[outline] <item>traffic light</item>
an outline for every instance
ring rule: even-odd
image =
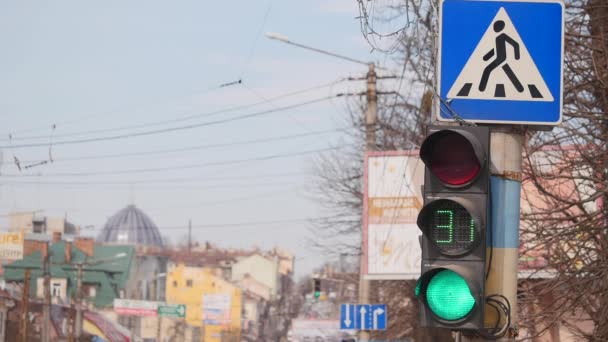
[[[313,290],[314,298],[319,298],[321,293],[321,279],[317,278],[313,278]]]
[[[415,293],[421,302],[420,319],[421,326],[448,328],[454,330],[478,330],[484,327],[484,300],[486,244],[486,233],[489,222],[490,134],[488,127],[450,126],[430,126],[426,137],[420,149],[420,158],[425,163],[424,195],[424,204],[416,221],[423,234],[421,239],[422,255],[421,276],[416,285]]]

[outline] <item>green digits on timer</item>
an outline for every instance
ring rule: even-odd
[[[454,231],[456,227],[459,230],[465,228],[469,228],[469,234],[463,234],[461,235],[468,238],[468,242],[473,242],[475,234],[475,226],[473,218],[469,215],[469,224],[465,226],[457,224],[455,228],[454,224],[454,210],[436,210],[436,221],[443,223],[435,225],[437,229],[447,229],[447,239],[436,239],[436,243],[448,244],[454,242]],[[464,241],[458,241],[458,238],[461,234],[456,234],[456,238],[457,242],[466,242]]]

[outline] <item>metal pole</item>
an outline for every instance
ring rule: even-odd
[[[77,341],[79,339],[82,333],[83,314],[82,309],[82,289],[83,267],[83,263],[78,263],[77,266],[77,274],[76,305],[75,331],[75,336]]]
[[[22,297],[22,304],[21,327],[21,332],[20,336],[21,338],[21,342],[27,342],[28,338],[27,329],[28,331],[29,307],[29,300],[30,278],[30,270],[26,268],[24,276],[24,281]]]
[[[519,245],[520,201],[522,173],[522,158],[523,136],[516,128],[510,127],[492,128],[491,137],[491,211],[492,215],[490,228],[492,236],[487,247],[486,258],[489,259],[491,254],[491,263],[485,289],[486,296],[497,294],[506,297],[511,307],[510,316],[511,325],[504,337],[491,341],[514,342],[518,330],[517,323],[517,272]],[[494,310],[486,308],[485,315],[485,326],[494,326],[496,320],[500,318],[500,327],[507,323],[505,315],[501,312],[501,318],[497,317]],[[490,341],[490,339],[464,337],[462,341]]]
[[[68,323],[69,321],[68,328],[69,331],[68,336],[68,342],[74,342],[74,330],[75,312],[74,303],[71,303],[69,310]]]
[[[49,244],[50,243],[46,242],[44,260],[43,266],[44,270],[43,287],[44,296],[43,311],[42,338],[42,342],[50,342],[50,322],[51,318],[50,313],[51,302],[50,287],[50,267],[49,256],[50,252],[49,248]]]
[[[377,79],[375,71],[375,65],[370,62],[367,77],[367,90],[366,94],[367,104],[367,109],[365,118],[366,130],[366,151],[373,151],[377,149],[376,136],[377,114],[377,100],[376,83]],[[360,266],[359,290],[358,297],[358,303],[365,304],[369,303],[370,285],[370,280],[365,279],[363,266],[365,261],[363,259],[364,253],[363,249],[361,253]],[[360,330],[358,334],[359,341],[369,341],[370,337],[370,332],[365,330]],[[362,244],[362,249],[366,247]]]
[[[0,313],[2,318],[0,322],[0,341],[5,342],[7,341],[6,337],[8,321],[8,309],[5,303],[0,309]]]
[[[150,292],[151,292],[151,299],[158,302],[159,300],[158,280],[159,278],[157,272],[154,272],[154,275],[152,279],[152,288]],[[157,324],[156,337],[156,341],[160,341],[161,328],[162,316],[158,315],[157,315]]]
[[[191,237],[192,229],[192,221],[190,218],[189,222],[188,231],[188,252],[190,256],[192,243]]]

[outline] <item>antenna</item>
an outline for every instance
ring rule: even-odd
[[[134,185],[132,182],[130,185],[130,197],[129,201],[131,205],[135,205]]]

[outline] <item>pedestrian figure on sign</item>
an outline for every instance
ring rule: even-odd
[[[495,40],[495,48],[491,50],[485,55],[483,56],[483,60],[487,61],[494,56],[497,57],[484,69],[479,87],[479,91],[483,92],[486,88],[491,74],[494,70],[502,65],[503,70],[515,87],[519,93],[525,91],[523,86],[507,62],[505,63],[507,59],[507,42],[514,48],[514,56],[516,60],[520,60],[520,46],[517,42],[505,33],[500,33]],[[496,33],[501,32],[505,27],[505,21],[499,20],[494,23],[493,28]]]

